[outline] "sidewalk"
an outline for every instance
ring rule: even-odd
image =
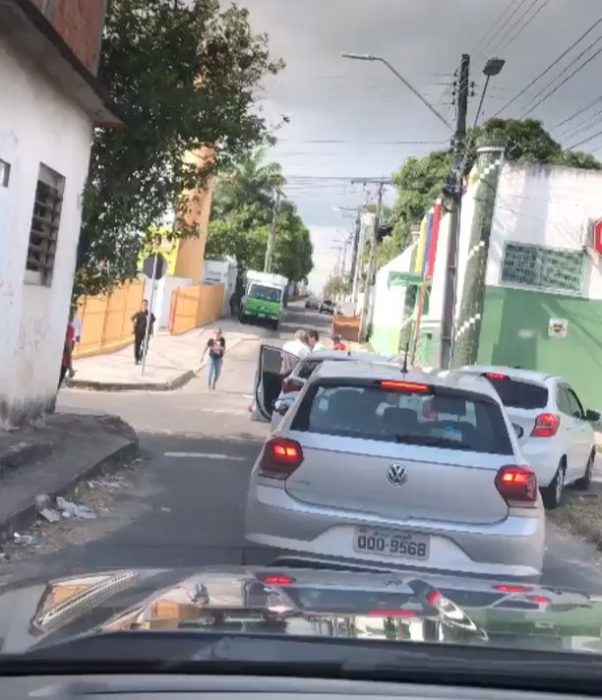
[[[111,416],[96,416],[65,414],[52,414],[35,425],[27,425],[14,431],[0,433],[0,475],[2,482],[0,493],[0,540],[4,540],[11,531],[29,527],[37,518],[36,496],[44,494],[52,499],[69,493],[81,480],[90,478],[102,472],[118,469],[137,455],[138,441],[134,430],[119,418]]]
[[[251,333],[243,333],[237,319],[222,319],[209,326],[202,327],[178,336],[172,336],[166,331],[160,331],[151,338],[144,375],[141,374],[141,366],[135,364],[132,345],[118,352],[80,359],[74,363],[75,377],[64,384],[68,387],[110,391],[138,390],[163,391],[173,390],[186,384],[206,362],[200,362],[203,350],[214,328],[219,326],[222,330],[229,350],[244,340],[257,337]]]

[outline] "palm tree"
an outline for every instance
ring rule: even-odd
[[[213,218],[221,217],[233,210],[238,209],[248,204],[256,204],[269,207],[273,201],[275,191],[283,187],[286,181],[282,173],[280,164],[275,162],[265,163],[266,149],[261,147],[253,153],[241,159],[219,180],[215,193],[212,214]]]

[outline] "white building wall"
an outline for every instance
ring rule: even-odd
[[[602,218],[602,173],[565,167],[505,164],[501,171],[492,228],[486,285],[497,286],[501,285],[501,270],[505,242],[510,241],[563,249],[577,250],[581,248],[586,240],[587,221]],[[588,249],[589,264],[585,276],[583,291],[584,296],[594,299],[602,299],[602,257]]]
[[[0,40],[0,83],[2,90],[0,117],[0,158],[11,165],[10,180],[7,188],[0,187],[0,331],[0,426],[37,414],[54,403],[67,322],[81,221],[81,197],[87,173],[92,135],[92,126],[89,118],[53,87],[47,79],[25,64],[4,41]],[[56,171],[66,179],[53,277],[51,287],[24,284],[25,268],[34,198],[40,163]]]

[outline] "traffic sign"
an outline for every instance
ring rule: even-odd
[[[152,254],[146,257],[143,264],[142,271],[146,277],[157,280],[161,279],[164,275],[167,269],[167,262],[163,255],[159,254]]]

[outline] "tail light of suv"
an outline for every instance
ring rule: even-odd
[[[281,480],[286,480],[301,464],[303,460],[303,454],[301,446],[295,441],[282,438],[274,438],[266,443],[262,456],[259,469],[259,475],[266,477]]]
[[[530,467],[514,465],[503,466],[498,472],[495,481],[496,488],[509,506],[522,507],[535,507],[537,499],[537,481],[536,476]]]
[[[560,415],[549,413],[542,413],[536,418],[534,427],[531,433],[531,437],[539,437],[546,438],[555,436],[558,431],[560,423]]]

